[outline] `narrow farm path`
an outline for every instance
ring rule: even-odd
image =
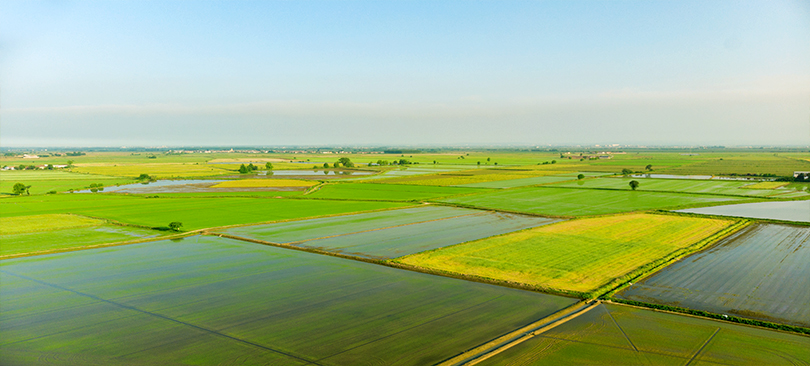
[[[438,366],[470,366],[475,365],[508,349],[538,335],[565,323],[597,307],[601,302],[598,300],[590,300],[576,303],[553,314],[512,332],[492,340],[475,348],[471,349],[452,358],[438,364]]]

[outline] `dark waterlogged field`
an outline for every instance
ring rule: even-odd
[[[480,364],[489,366],[570,365],[801,365],[810,363],[810,337],[783,333],[739,325],[608,304],[603,304],[585,314],[516,346]]]
[[[162,241],[109,248],[0,261],[3,279],[0,289],[3,310],[0,314],[0,351],[6,364],[114,365],[133,364],[161,364],[392,365],[423,365],[436,363],[488,340],[543,317],[576,300],[394,269],[377,265],[213,237],[193,237],[178,241]]]
[[[662,208],[696,204],[730,202],[737,201],[737,197],[702,195],[679,193],[627,191],[562,188],[538,188],[526,187],[488,193],[484,193],[445,199],[440,201],[478,207],[516,211],[540,214],[566,216],[593,215]]]
[[[414,253],[556,222],[557,220],[537,217],[436,206],[421,207],[307,220],[292,222],[234,228],[221,231],[228,234],[247,238],[279,243],[290,243],[294,245],[369,258],[393,258]]]
[[[619,298],[684,307],[774,322],[810,327],[810,243],[810,228],[784,225],[757,224],[744,229],[720,242],[713,248],[686,258],[617,294]]]

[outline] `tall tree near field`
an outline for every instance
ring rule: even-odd
[[[265,167],[266,169],[271,170],[273,169],[273,164],[269,162],[266,162]]]
[[[12,188],[13,193],[17,195],[21,195],[22,193],[27,192],[30,187],[22,183],[15,183],[13,187]]]
[[[633,180],[629,182],[629,186],[630,186],[632,190],[636,190],[640,185],[639,181]]]
[[[646,166],[645,169],[649,171],[650,171],[654,170],[652,169],[652,165],[650,164]]]
[[[342,166],[347,167],[353,167],[354,165],[348,157],[341,157],[343,158],[339,158],[338,161]]]

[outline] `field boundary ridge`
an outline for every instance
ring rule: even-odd
[[[597,307],[601,302],[598,300],[588,300],[575,303],[550,315],[532,323],[462,353],[454,357],[437,364],[439,366],[472,366],[484,361],[525,341],[565,323]]]

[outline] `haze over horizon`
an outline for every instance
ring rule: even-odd
[[[807,145],[810,140],[810,1],[787,1],[646,2],[530,1],[425,2],[421,1],[196,2],[128,1],[102,2],[0,1],[0,146],[28,146],[381,145],[545,144],[738,145]]]

